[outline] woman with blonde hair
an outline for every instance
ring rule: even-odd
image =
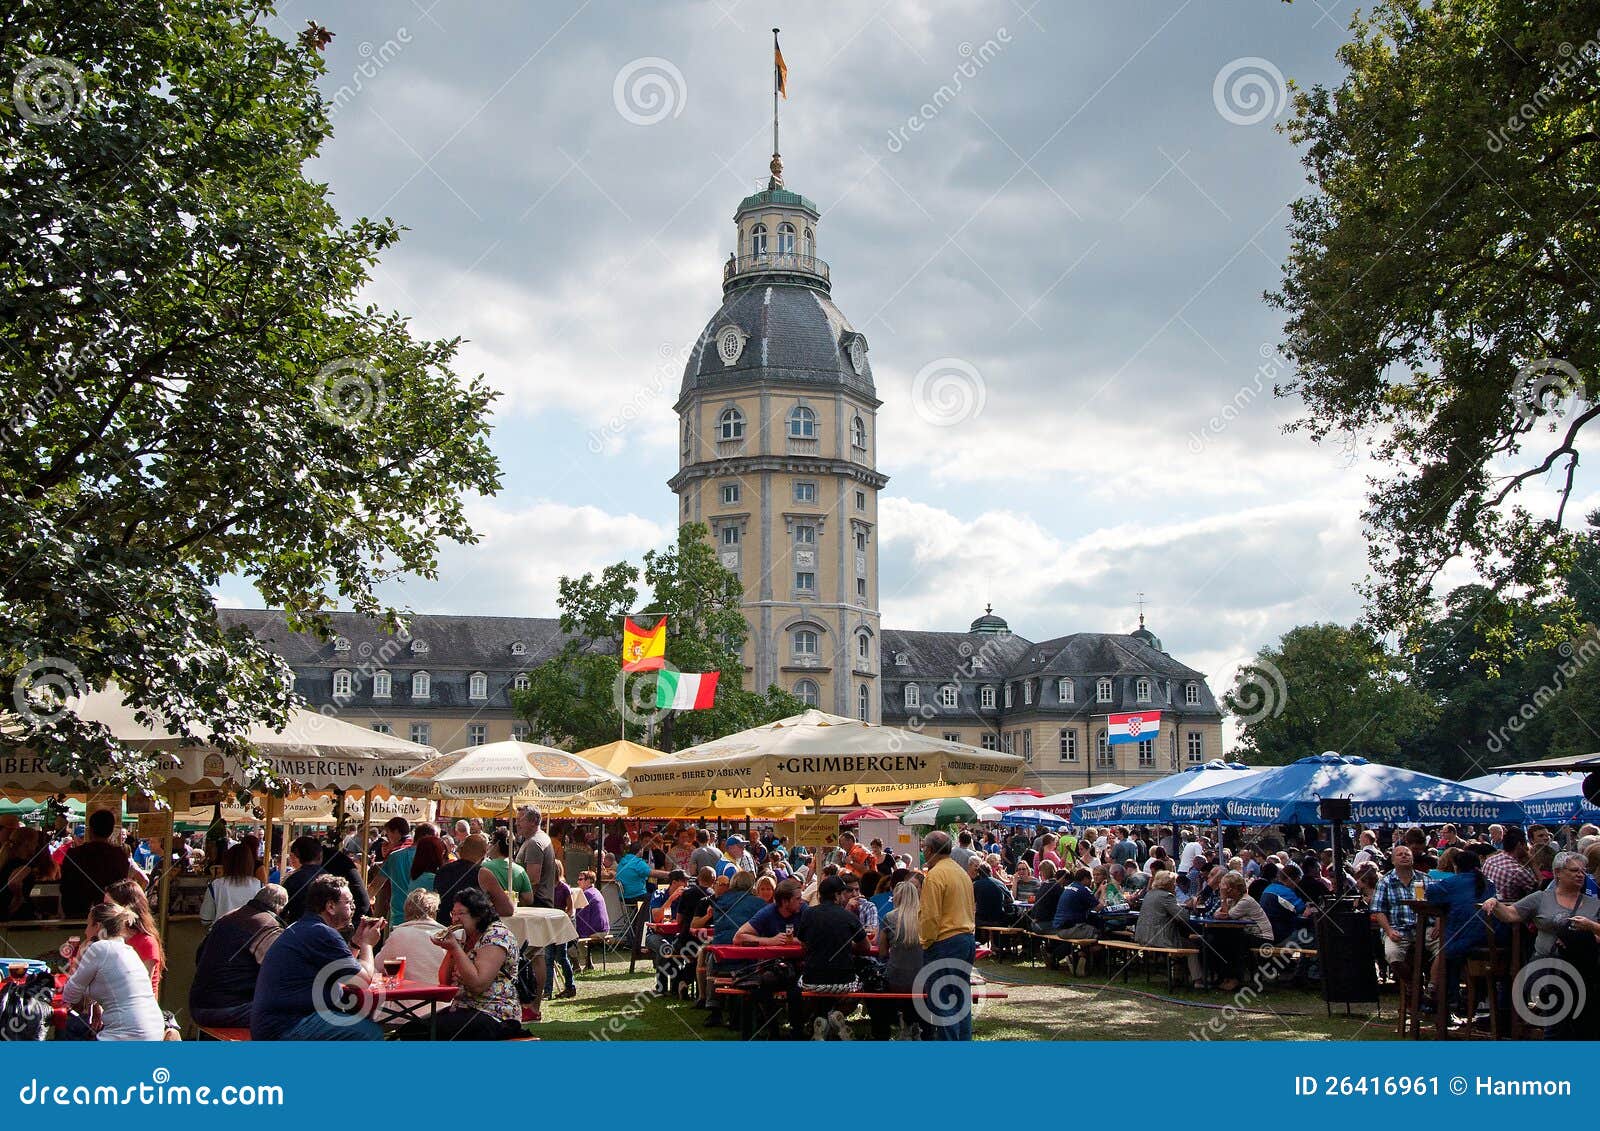
[[[77,953],[75,967],[63,991],[64,1002],[78,1014],[75,1020],[64,1031],[69,1038],[114,1041],[159,1041],[165,1039],[166,1025],[143,961],[127,943],[137,921],[133,910],[110,902],[97,904],[89,913],[83,946]],[[88,1004],[87,1017],[80,1008]]]
[[[895,886],[892,895],[892,908],[882,921],[877,940],[878,953],[885,963],[885,989],[895,993],[911,993],[924,963],[919,927],[920,909],[920,890],[912,880],[905,880]],[[875,1002],[870,1010],[875,1036],[883,1040],[889,1036],[891,1025],[897,1020],[904,1025],[918,1024],[914,1002],[906,1001]]]

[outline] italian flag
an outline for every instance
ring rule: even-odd
[[[681,710],[707,709],[713,706],[719,672],[713,672],[697,674],[663,670],[658,673],[656,687],[656,704],[658,708]]]

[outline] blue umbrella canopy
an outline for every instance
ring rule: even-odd
[[[1559,783],[1552,789],[1523,796],[1520,800],[1528,822],[1573,823],[1600,823],[1600,809],[1583,797],[1581,781]]]
[[[1583,780],[1583,774],[1547,771],[1543,772],[1497,772],[1462,780],[1461,785],[1514,800],[1520,800],[1534,794],[1547,793],[1569,783],[1576,786]]]
[[[1424,773],[1369,762],[1364,758],[1328,752],[1189,794],[1189,802],[1222,801],[1221,821],[1237,825],[1321,824],[1318,803],[1323,798],[1348,798],[1352,803],[1351,821],[1371,825],[1461,822],[1524,822],[1523,806],[1518,802]]]
[[[1087,802],[1074,808],[1073,819],[1076,824],[1109,822],[1114,823],[1147,824],[1175,821],[1214,821],[1221,813],[1222,799],[1192,800],[1192,795],[1217,785],[1235,783],[1259,771],[1240,764],[1214,760],[1202,765],[1193,766],[1170,776],[1136,786],[1106,798]]]
[[[1070,823],[1058,815],[1038,810],[1011,810],[1006,812],[1000,824],[1012,827],[1040,827],[1055,830],[1064,828]]]

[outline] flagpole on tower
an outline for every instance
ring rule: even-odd
[[[780,154],[779,139],[778,101],[781,93],[786,99],[786,67],[781,54],[778,39],[780,28],[772,28],[774,39],[773,105],[773,154],[770,166],[771,178],[769,182],[769,189],[777,189],[782,187],[782,163]]]

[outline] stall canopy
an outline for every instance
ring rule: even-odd
[[[396,777],[392,790],[399,795],[427,797],[436,800],[492,801],[556,808],[598,801],[615,801],[627,794],[625,779],[577,756],[539,744],[512,740],[469,747],[432,758]]]
[[[1009,827],[1042,828],[1053,830],[1059,830],[1068,826],[1069,822],[1064,818],[1058,815],[1039,810],[1023,809],[1014,809],[1005,812],[1000,823]]]
[[[1600,752],[1582,755],[1553,757],[1524,763],[1495,767],[1498,771],[1564,771],[1591,772],[1600,770]]]
[[[1317,806],[1323,798],[1348,798],[1352,803],[1351,822],[1371,825],[1510,822],[1522,823],[1524,814],[1520,803],[1455,782],[1410,770],[1370,762],[1361,757],[1327,752],[1191,793],[1186,800],[1193,803],[1220,801],[1222,823],[1241,825],[1310,824],[1323,823]]]
[[[1581,785],[1583,774],[1548,771],[1534,772],[1497,772],[1462,780],[1463,786],[1495,794],[1501,797],[1519,801],[1530,795],[1546,793],[1570,783],[1575,787]]]
[[[614,774],[621,775],[634,766],[649,762],[664,756],[661,751],[626,740],[619,740],[576,752],[576,756]]]
[[[1030,788],[1019,787],[1001,791],[983,800],[986,804],[1003,811],[1035,804],[1043,795],[1040,791]]]
[[[1258,771],[1240,764],[1214,760],[1205,764],[1191,767],[1170,776],[1123,790],[1106,798],[1082,802],[1074,808],[1074,822],[1081,823],[1151,824],[1173,822],[1212,822],[1220,815],[1222,803],[1218,800],[1194,801],[1189,795],[1225,783],[1238,783]]]
[[[860,786],[968,784],[1000,788],[1019,778],[1024,766],[1022,757],[987,751],[914,731],[876,725],[808,709],[804,713],[698,745],[628,769],[627,776],[636,796],[731,790],[792,790],[820,804],[827,794]]]
[[[896,815],[875,807],[865,807],[841,815],[839,819],[842,825],[853,825],[865,820],[894,820]]]
[[[247,740],[275,776],[313,790],[386,788],[397,775],[438,752],[431,748],[311,710],[296,708],[281,732],[260,725],[250,728]],[[80,718],[105,725],[116,739],[126,745],[163,756],[158,772],[174,784],[250,785],[242,763],[194,736],[141,724],[115,687],[83,696],[71,707]],[[15,794],[84,792],[88,783],[72,781],[52,770],[45,760],[23,749],[0,754],[0,791]]]

